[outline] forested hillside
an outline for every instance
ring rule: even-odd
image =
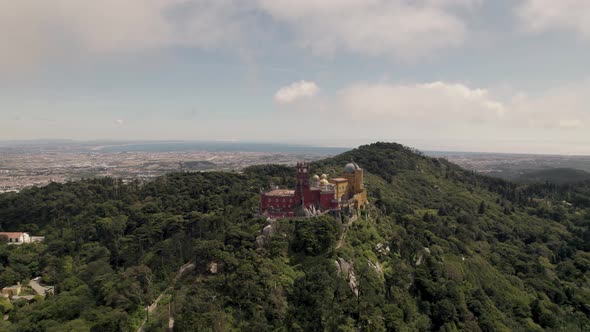
[[[515,178],[514,181],[521,183],[543,183],[547,182],[555,184],[573,184],[590,180],[590,173],[583,170],[570,168],[550,168],[547,169],[524,172]]]
[[[256,217],[259,191],[273,184],[291,187],[294,183],[294,170],[284,166],[255,166],[238,173],[173,173],[145,184],[135,183],[126,184],[114,179],[97,179],[28,189],[18,194],[0,194],[0,228],[4,231],[25,231],[47,237],[44,243],[19,246],[0,244],[0,288],[40,276],[45,283],[55,286],[55,295],[26,302],[1,300],[0,308],[8,314],[6,321],[0,321],[0,331],[136,331],[146,315],[145,307],[163,293],[144,326],[145,331],[165,331],[172,319],[176,331],[590,331],[590,183],[562,186],[549,184],[521,186],[468,172],[444,160],[429,158],[403,146],[390,143],[376,143],[312,164],[313,172],[337,175],[345,163],[353,160],[364,168],[371,207],[354,221],[326,216],[316,218],[269,221]]]

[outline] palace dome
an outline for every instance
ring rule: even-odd
[[[326,179],[322,179],[319,184],[322,186],[326,186],[329,185],[329,181]]]
[[[319,175],[315,174],[317,175],[313,175],[312,180],[315,181],[319,181],[320,179]]]
[[[346,164],[344,170],[347,173],[354,173],[354,171],[359,170],[360,170],[360,167],[355,163],[351,162],[351,163]]]
[[[328,178],[329,177],[325,174],[322,174],[321,177],[322,180],[324,180]]]

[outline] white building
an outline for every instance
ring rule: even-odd
[[[31,237],[28,233],[24,232],[0,232],[0,239],[5,238],[7,243],[10,244],[16,244],[31,243],[32,241]]]

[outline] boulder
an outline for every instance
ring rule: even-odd
[[[207,267],[207,271],[212,274],[217,274],[218,270],[218,264],[215,262],[213,261],[209,263]]]

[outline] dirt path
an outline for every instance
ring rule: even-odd
[[[168,313],[169,319],[169,323],[168,325],[169,331],[173,331],[174,323],[174,317],[172,315],[171,307],[171,303],[169,303]]]
[[[336,246],[336,249],[339,249],[344,245],[347,232],[352,223],[358,219],[358,217],[357,216],[353,216],[344,226],[344,228]]]
[[[179,269],[174,278],[170,286],[163,291],[156,299],[152,304],[147,307],[147,311],[148,315],[142,322],[142,323],[136,332],[144,332],[144,327],[147,321],[147,317],[156,309],[159,303],[162,298],[168,291],[172,289],[172,288],[179,278],[183,276],[186,271],[194,268],[194,264],[191,262],[185,264]],[[170,322],[169,323],[171,329],[173,325],[173,319],[169,317]]]

